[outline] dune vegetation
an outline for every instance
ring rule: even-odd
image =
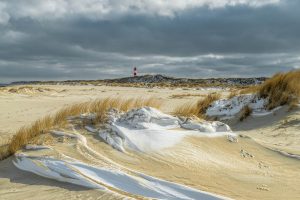
[[[205,113],[207,109],[211,104],[212,103],[217,100],[220,99],[221,95],[217,93],[211,93],[204,98],[199,100],[196,102],[188,102],[184,104],[179,106],[180,107],[175,108],[174,114],[181,116],[191,117],[195,116],[196,117],[203,118],[205,117]]]
[[[247,94],[257,94],[261,98],[268,99],[266,109],[270,110],[279,106],[287,105],[291,108],[299,104],[300,96],[300,70],[289,71],[291,72],[282,73],[278,73],[273,76],[260,85],[256,85],[248,87],[241,89],[233,89],[226,98],[230,99],[236,96]],[[205,113],[207,109],[212,103],[220,98],[220,95],[216,94],[211,94],[202,99],[195,102],[189,102],[182,105],[175,109],[175,114],[182,116],[196,116],[201,118],[205,118]],[[242,121],[251,114],[251,109],[247,106],[241,110],[241,114],[240,121]]]
[[[283,73],[278,73],[266,80],[263,84],[249,87],[243,89],[238,92],[233,92],[228,96],[231,97],[243,94],[249,94],[251,93],[256,94],[260,97],[268,100],[267,110],[268,109],[270,110],[276,107],[286,105],[293,106],[299,102],[300,98],[300,70],[296,70]]]
[[[1,138],[0,143],[0,160],[2,160],[2,159],[7,157],[9,153],[8,148],[10,141],[11,141],[9,136],[8,136]]]
[[[148,106],[156,108],[160,107],[162,102],[160,100],[153,98],[131,98],[127,99],[115,98],[107,98],[88,102],[80,103],[65,107],[59,111],[55,114],[46,116],[36,121],[29,126],[25,126],[19,129],[12,138],[7,144],[0,147],[0,159],[3,159],[13,154],[18,150],[22,148],[36,137],[45,133],[52,129],[64,127],[67,123],[68,117],[75,116],[86,113],[92,113],[96,114],[96,118],[90,123],[101,123],[105,122],[106,118],[106,114],[109,109],[116,109],[122,111],[127,111],[134,108],[138,108]]]
[[[251,115],[252,111],[252,109],[247,105],[241,110],[240,119],[239,117],[240,121],[241,121],[245,120],[247,117]]]
[[[298,104],[300,96],[300,70],[294,70],[296,71],[292,71],[285,73],[280,73],[276,74],[261,85],[258,89],[258,94],[263,98],[268,98],[269,100],[268,109],[272,109],[278,106],[287,105],[293,106],[296,102]]]

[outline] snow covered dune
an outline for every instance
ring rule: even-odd
[[[153,108],[147,107],[143,107],[145,108],[135,109],[125,113],[119,113],[113,109],[109,114],[109,120],[105,130],[99,130],[99,136],[108,144],[120,151],[125,152],[126,147],[135,150],[145,152],[152,151],[156,151],[161,149],[170,147],[181,141],[186,136],[192,135],[197,136],[205,136],[212,137],[228,135],[235,136],[235,134],[231,132],[230,127],[221,122],[199,122],[188,119],[183,121],[178,118],[163,113]]]
[[[280,108],[281,107],[278,107],[272,110],[271,111],[267,110],[268,99],[261,98],[254,94],[248,94],[244,95],[236,96],[230,99],[221,99],[214,102],[211,105],[206,111],[206,115],[210,117],[217,117],[221,119],[226,119],[235,117],[237,115],[247,106],[252,110],[252,115],[255,116],[262,116],[266,115],[271,114],[276,110]]]
[[[226,199],[223,197],[175,183],[166,181],[144,174],[123,166],[112,160],[107,156],[102,155],[100,150],[97,152],[88,145],[87,137],[80,133],[81,129],[76,129],[70,120],[70,127],[68,131],[59,131],[55,130],[48,132],[59,141],[63,141],[58,146],[64,146],[64,149],[74,150],[75,146],[76,152],[71,153],[72,157],[69,157],[53,144],[51,147],[34,145],[27,145],[25,151],[21,151],[15,154],[14,165],[21,170],[28,171],[41,176],[63,182],[66,182],[86,187],[92,189],[97,189],[112,192],[123,196],[137,198],[142,197],[158,199],[201,199],[205,200],[220,199]],[[108,122],[100,128],[96,126],[85,126],[85,129],[92,135],[101,137],[105,143],[95,140],[103,145],[107,144],[115,149],[109,148],[113,151],[118,150],[120,154],[126,154],[128,150],[145,154],[149,152],[156,152],[163,153],[164,149],[175,146],[186,136],[213,137],[227,136],[229,141],[236,142],[236,136],[231,130],[229,126],[221,122],[201,122],[190,119],[183,120],[179,118],[161,112],[153,108],[147,107],[138,109],[134,109],[126,113],[120,112],[113,109],[108,112]],[[94,115],[88,113],[80,117],[88,117]],[[74,157],[77,153],[85,159]],[[80,148],[85,149],[85,154],[81,154]]]

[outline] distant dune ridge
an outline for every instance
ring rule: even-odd
[[[265,77],[251,78],[213,78],[201,79],[193,78],[195,79],[187,78],[176,78],[158,74],[156,75],[146,75],[134,77],[127,77],[118,79],[114,79],[104,80],[108,82],[112,82],[123,83],[121,82],[128,83],[158,83],[162,82],[179,83],[214,83],[233,84],[247,85],[258,84],[266,80],[266,78]]]
[[[266,80],[266,77],[242,78],[209,78],[205,79],[179,78],[171,77],[158,74],[153,75],[144,75],[140,76],[119,78],[115,79],[95,80],[78,80],[56,81],[45,81],[13,82],[12,85],[25,84],[55,84],[78,85],[85,85],[89,84],[93,85],[104,84],[110,84],[119,85],[117,84],[128,86],[142,86],[146,84],[156,86],[175,86],[179,87],[184,86],[188,87],[207,86],[244,86],[260,84]]]

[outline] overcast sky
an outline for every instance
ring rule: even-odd
[[[102,79],[129,76],[133,66],[137,66],[140,73],[158,73],[171,76],[199,78],[214,77],[237,77],[268,76],[276,72],[300,68],[300,0],[294,0],[0,0],[0,82],[6,82],[24,80]]]

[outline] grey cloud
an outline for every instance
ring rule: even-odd
[[[28,0],[24,1],[14,0],[0,1],[0,11],[7,16],[13,18],[31,18],[40,21],[48,21],[72,17],[79,17],[93,20],[114,19],[128,15],[138,15],[157,16],[174,17],[175,14],[193,8],[205,7],[212,9],[222,8],[228,6],[240,6],[242,5],[250,7],[259,7],[267,5],[277,4],[280,0],[219,0],[215,1],[207,0],[175,0],[171,1],[157,0],[156,1],[150,0],[142,0],[138,1],[134,0],[123,0],[120,4],[119,0],[56,0]]]
[[[174,5],[165,4],[159,7],[152,1],[141,1],[145,4],[132,7],[133,1],[128,0],[119,5],[114,1],[108,6],[110,14],[106,14],[102,9],[99,14],[94,13],[102,7],[89,10],[82,10],[76,11],[75,3],[67,11],[70,2],[77,2],[76,7],[89,1],[29,1],[33,11],[28,10],[26,6],[18,1],[10,1],[0,1],[0,82],[17,80],[72,79],[96,79],[129,76],[133,65],[138,67],[142,73],[162,73],[168,75],[189,77],[266,76],[276,72],[298,68],[300,64],[299,54],[300,50],[300,15],[298,11],[300,2],[296,0],[264,1],[265,5],[258,5],[256,1],[247,1],[243,4],[236,4],[232,1],[223,1],[217,6],[206,2],[218,2],[203,0],[194,5],[194,1],[186,1],[186,7],[180,7],[180,0]],[[57,6],[59,2],[65,2],[54,17],[55,6],[49,7],[49,2],[53,2]],[[127,11],[121,13],[120,6],[125,6]],[[137,9],[133,15],[131,9]]]

